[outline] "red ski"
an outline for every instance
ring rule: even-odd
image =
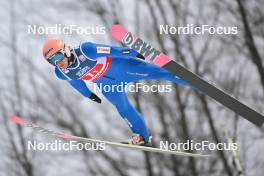
[[[118,40],[127,46],[137,51],[150,61],[159,66],[167,70],[176,76],[184,80],[205,94],[209,96],[217,101],[223,105],[227,107],[254,124],[259,127],[263,126],[264,122],[264,116],[254,110],[226,93],[201,78],[197,75],[193,73],[174,61],[166,55],[160,52],[149,44],[140,38],[128,31],[127,29],[120,25],[113,25],[111,29],[112,35]]]

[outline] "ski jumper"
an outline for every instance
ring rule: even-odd
[[[71,51],[74,56],[74,62],[69,65],[65,71],[55,66],[55,72],[58,78],[68,81],[72,87],[73,87],[85,97],[89,97],[93,94],[87,87],[83,80],[88,80],[102,86],[119,85],[123,83],[129,83],[141,80],[168,80],[180,84],[189,86],[187,82],[176,77],[164,69],[151,63],[146,62],[137,58],[138,54],[135,50],[124,47],[119,47],[97,44],[89,42],[86,42]],[[141,114],[132,106],[125,92],[121,92],[116,90],[106,91],[102,88],[102,93],[115,107],[123,119],[127,122],[133,133],[139,134],[144,137],[145,142],[147,142],[149,138],[149,132],[145,121]]]

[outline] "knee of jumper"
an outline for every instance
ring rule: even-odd
[[[144,119],[140,116],[142,115],[136,111],[136,110],[129,106],[123,105],[122,107],[120,106],[116,106],[117,109],[122,118],[125,120],[132,130],[133,131],[137,130],[138,126],[143,126],[140,124],[144,123]]]
[[[144,121],[143,117],[141,115],[137,110],[130,107],[125,107],[127,108],[118,109],[117,107],[117,109],[119,113],[122,117],[124,119],[129,122],[128,123],[128,124],[132,124],[133,127],[138,125],[135,125],[143,122],[141,121]]]
[[[121,104],[115,104],[116,108],[117,109],[119,113],[126,122],[131,129],[133,133],[135,133],[139,134],[143,136],[145,141],[147,142],[149,138],[149,135],[147,126],[144,119],[140,113],[130,105],[124,105],[126,104],[119,105]]]
[[[130,113],[133,109],[132,107],[131,109],[131,106],[125,104],[121,104],[118,103],[114,104],[120,115],[125,116],[129,115]]]

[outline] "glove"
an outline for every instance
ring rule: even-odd
[[[98,103],[101,103],[103,101],[95,94],[93,92],[89,98],[94,101]]]
[[[145,60],[145,57],[141,54],[139,53],[135,56],[140,59]]]

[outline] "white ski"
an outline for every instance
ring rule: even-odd
[[[82,142],[87,143],[104,143],[111,146],[127,148],[139,150],[144,151],[159,153],[177,155],[191,157],[208,157],[209,155],[198,154],[196,153],[191,153],[179,151],[166,150],[158,148],[152,147],[142,146],[127,144],[123,144],[119,142],[115,142],[102,140],[95,139],[82,137],[70,135],[53,131],[48,129],[46,129],[36,124],[29,122],[28,122],[24,119],[18,116],[14,115],[10,117],[10,119],[11,121],[23,126],[29,127],[37,131],[50,135],[61,138],[65,140],[73,140]]]

